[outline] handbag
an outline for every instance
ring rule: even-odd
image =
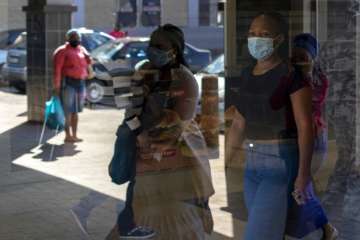
[[[136,145],[136,134],[129,128],[125,122],[119,126],[116,134],[117,136],[114,149],[114,153],[110,163],[108,167],[108,172],[111,179],[113,183],[120,185],[125,183],[129,181],[135,177]]]

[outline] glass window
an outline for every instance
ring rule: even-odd
[[[111,59],[122,47],[123,49],[124,44],[123,43],[119,43],[109,42],[105,44],[101,46],[100,46],[93,51],[92,54],[93,57],[98,59],[100,60],[104,60],[106,61]]]
[[[26,33],[23,33],[19,36],[18,36],[14,42],[14,46],[13,46],[14,48],[23,50],[27,48]]]
[[[82,43],[85,48],[89,51],[91,52],[100,46],[104,44],[109,41],[111,39],[99,33],[92,33],[90,34],[82,34]]]
[[[160,0],[143,0],[143,4],[142,21],[142,25],[145,26],[157,26],[161,24],[161,7]]]
[[[146,58],[146,50],[148,46],[148,42],[136,42],[129,44],[129,45],[126,49],[126,57],[128,58],[132,57],[139,58]]]

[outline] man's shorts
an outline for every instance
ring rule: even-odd
[[[62,82],[61,100],[64,109],[65,115],[82,112],[84,106],[86,94],[85,80],[74,79],[69,77],[65,77]]]

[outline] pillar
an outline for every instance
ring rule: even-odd
[[[22,9],[26,12],[27,44],[27,64],[28,70],[27,89],[28,111],[28,121],[42,122],[44,111],[44,105],[51,95],[51,92],[53,88],[52,79],[53,72],[52,67],[53,66],[52,57],[54,50],[59,46],[64,43],[65,34],[68,29],[71,28],[71,15],[77,8],[71,5],[71,1],[41,0],[29,0],[28,5]]]
[[[360,170],[359,166],[360,132],[360,111],[359,104],[360,98],[359,57],[359,36],[360,32],[359,23],[359,9],[356,0],[345,0],[341,1],[327,1],[327,27],[327,38],[322,41],[321,57],[322,65],[329,78],[330,84],[330,88],[328,106],[328,112],[329,121],[334,127],[334,132],[338,151],[338,157],[334,171],[329,181],[328,187],[324,199],[324,203],[330,219],[339,229],[341,239],[352,239],[360,234],[360,218],[359,214],[360,208]]]

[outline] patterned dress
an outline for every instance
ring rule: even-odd
[[[155,109],[148,104],[160,104],[162,108],[160,121],[145,133],[146,143],[138,144],[136,184],[134,190],[134,199],[133,206],[136,224],[150,227],[156,231],[157,235],[156,239],[168,239],[187,240],[205,239],[205,232],[212,232],[212,218],[208,203],[209,198],[214,194],[206,145],[195,119],[195,109],[198,102],[198,87],[192,73],[184,66],[171,70],[171,80],[168,86],[153,89],[145,99],[145,105],[143,114],[151,114],[150,109]],[[164,99],[158,95],[166,95],[166,101],[156,101],[156,99]]]

